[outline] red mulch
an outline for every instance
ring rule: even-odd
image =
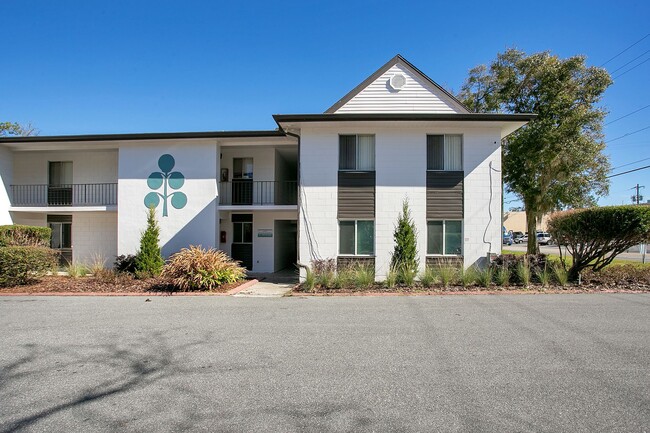
[[[66,276],[46,276],[27,285],[0,287],[0,294],[7,293],[125,293],[169,293],[180,292],[162,278],[155,278],[139,280],[127,275],[120,275],[112,278],[97,278],[90,276],[73,278]],[[212,293],[224,293],[242,284],[238,283],[226,284],[212,291]]]

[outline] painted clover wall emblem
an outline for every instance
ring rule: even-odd
[[[147,180],[148,187],[153,190],[158,190],[163,187],[162,192],[149,192],[144,199],[144,203],[147,208],[153,207],[156,208],[162,199],[163,205],[162,217],[168,217],[168,199],[174,209],[182,209],[187,203],[187,197],[182,191],[176,191],[170,192],[170,190],[178,190],[183,187],[185,179],[182,173],[177,171],[172,171],[175,165],[174,157],[168,154],[164,154],[159,159],[157,163],[162,172],[154,172],[150,174]]]

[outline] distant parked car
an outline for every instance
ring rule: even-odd
[[[549,233],[545,232],[538,232],[537,235],[537,241],[539,245],[548,245],[552,244],[552,239]]]
[[[524,236],[524,233],[519,231],[516,231],[512,233],[513,238],[513,242],[517,244],[521,243]]]
[[[503,244],[505,245],[509,245],[509,246],[513,244],[513,237],[512,232],[504,231],[503,234]]]

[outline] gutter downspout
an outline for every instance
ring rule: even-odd
[[[287,131],[280,127],[280,128],[286,135],[291,136],[296,138],[298,142],[298,155],[297,168],[298,172],[297,189],[297,206],[298,210],[297,225],[297,240],[296,238],[297,246],[296,244],[297,258],[296,256],[297,263],[296,263],[299,268],[307,268],[307,266],[301,263],[300,250],[300,237],[301,215],[301,211],[302,207],[301,198],[302,197],[301,190],[302,185],[301,180],[301,136],[297,134]]]

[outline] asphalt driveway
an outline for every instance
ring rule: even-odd
[[[586,295],[524,295],[412,297],[282,298],[278,299],[181,297],[126,298],[0,297],[0,432],[29,431],[102,432],[141,431],[164,432],[197,431],[231,432],[248,431],[282,432],[439,431],[511,432],[518,431],[650,432],[650,295],[594,294]]]

